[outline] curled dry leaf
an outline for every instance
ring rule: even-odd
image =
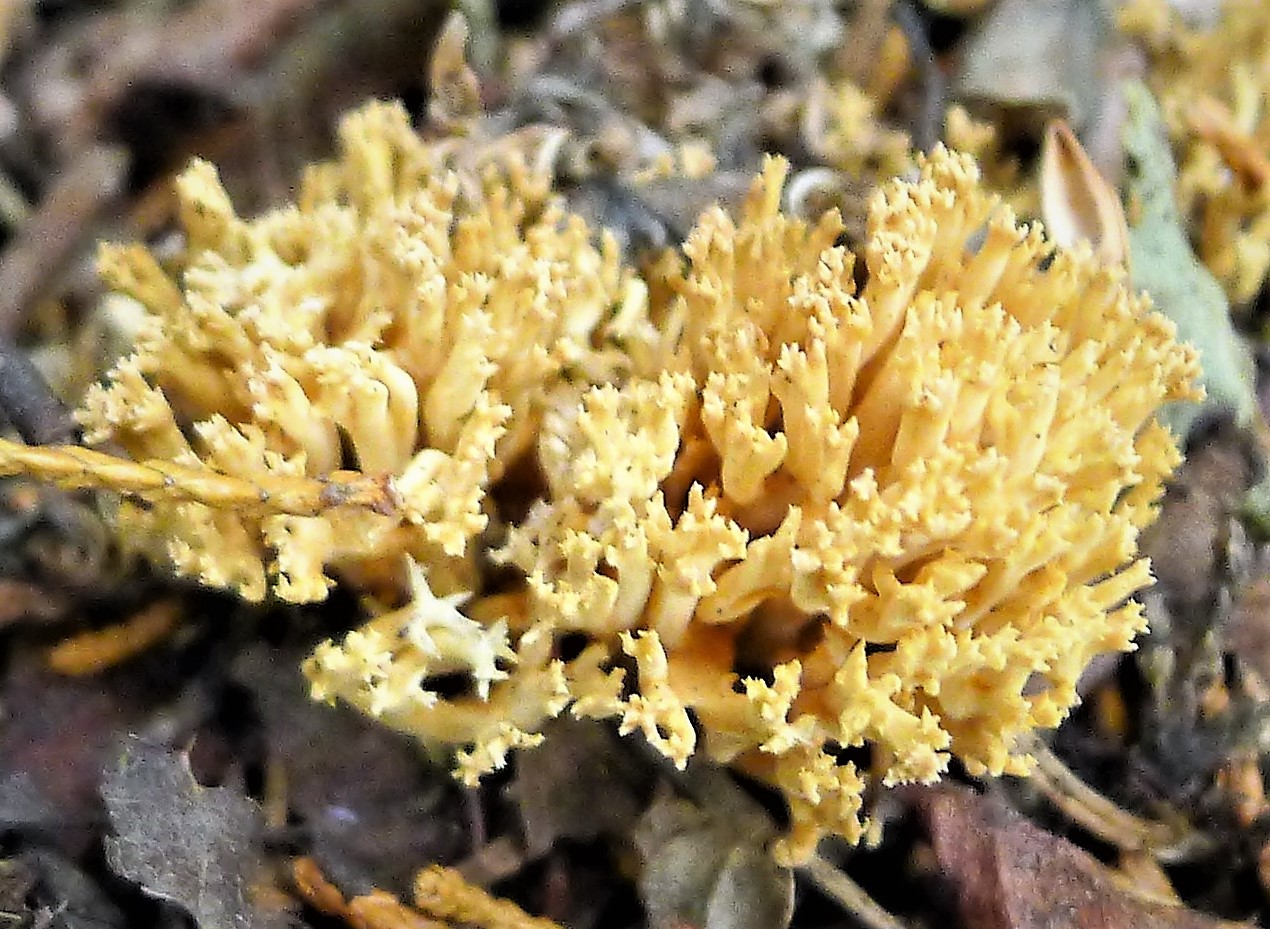
[[[430,84],[432,91],[429,115],[439,126],[458,129],[481,113],[481,88],[479,80],[467,61],[465,50],[469,36],[467,21],[461,13],[454,11],[447,19],[434,47],[430,68]]]
[[[1072,247],[1083,240],[1091,243],[1098,257],[1106,264],[1123,264],[1128,258],[1128,227],[1124,211],[1116,192],[1101,175],[1066,122],[1058,120],[1049,123],[1043,140],[1039,186],[1045,226],[1055,242],[1064,247]]]
[[[721,777],[707,795],[710,801],[708,807],[674,796],[668,789],[660,792],[644,815],[633,837],[644,861],[638,886],[651,929],[689,926],[701,929],[774,929],[789,925],[793,910],[793,872],[775,864],[766,846],[776,836],[772,824],[736,805],[740,792]]]

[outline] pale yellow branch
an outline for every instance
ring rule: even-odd
[[[0,476],[25,475],[41,479],[67,490],[87,489],[109,491],[154,501],[198,502],[214,509],[230,509],[242,515],[280,515],[313,516],[335,508],[367,509],[386,514],[395,512],[399,504],[390,476],[375,476],[340,470],[322,478],[294,476],[265,475],[249,480],[208,469],[155,460],[138,462],[76,446],[29,446],[0,438]]]

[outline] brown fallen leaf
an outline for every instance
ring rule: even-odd
[[[943,785],[915,792],[917,804],[928,831],[937,863],[952,889],[964,925],[978,929],[1118,929],[1218,929],[1240,925],[1212,918],[1181,906],[1171,906],[1137,895],[1090,855],[1064,839],[1036,827],[997,801],[960,787]]]

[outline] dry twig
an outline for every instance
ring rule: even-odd
[[[868,929],[906,929],[904,923],[883,908],[846,874],[819,855],[815,855],[798,869],[824,894],[854,916],[859,923]]]
[[[1030,738],[1026,750],[1037,760],[1031,781],[1057,808],[1091,834],[1125,851],[1147,851],[1160,861],[1174,862],[1186,859],[1208,844],[1207,838],[1201,833],[1162,822],[1146,820],[1120,807],[1084,783],[1040,739]]]
[[[16,237],[0,258],[0,336],[12,337],[20,327],[32,305],[47,293],[53,282],[78,245],[84,241],[91,225],[123,189],[129,159],[120,147],[94,145],[80,152],[56,180],[30,219],[20,227]]]

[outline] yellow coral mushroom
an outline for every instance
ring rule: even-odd
[[[295,204],[248,221],[237,217],[211,166],[197,161],[177,182],[187,244],[171,271],[142,247],[104,248],[100,267],[108,284],[137,300],[150,314],[136,347],[87,398],[81,416],[89,442],[113,441],[139,461],[160,460],[260,484],[283,477],[320,479],[343,467],[386,478],[393,512],[333,505],[318,515],[244,513],[153,493],[147,507],[124,504],[118,517],[132,535],[149,541],[180,572],[258,601],[270,590],[285,601],[315,601],[326,596],[332,570],[351,576],[414,556],[434,561],[473,557],[468,544],[488,524],[485,490],[534,440],[550,391],[568,370],[583,369],[604,381],[628,362],[613,344],[641,338],[621,321],[642,319],[643,285],[621,268],[611,239],[597,244],[583,222],[547,200],[549,183],[515,162],[477,175],[447,169],[446,149],[421,140],[398,105],[373,104],[345,119],[339,160],[310,169]],[[464,569],[447,568],[457,588]]]
[[[1151,579],[1135,544],[1178,457],[1173,439],[1152,417],[1162,403],[1195,395],[1196,353],[1175,343],[1173,326],[1125,287],[1123,269],[1100,265],[1088,251],[1056,249],[981,188],[973,161],[940,148],[922,164],[920,180],[890,183],[872,202],[862,266],[837,242],[842,225],[834,213],[809,226],[778,210],[787,166],[770,159],[736,220],[719,208],[707,212],[650,292],[669,296],[651,311],[666,339],[661,373],[558,393],[536,436],[542,492],[493,557],[520,570],[525,582],[477,594],[467,605],[470,646],[508,628],[510,652],[473,680],[488,692],[431,700],[413,672],[383,690],[396,664],[415,669],[423,649],[400,631],[406,610],[321,649],[305,667],[317,693],[367,706],[394,725],[428,740],[467,743],[459,768],[468,781],[503,763],[509,748],[534,742],[538,724],[571,704],[575,716],[614,717],[680,766],[696,753],[736,765],[778,787],[789,804],[792,825],[776,851],[784,862],[803,859],[826,832],[857,841],[868,827],[860,812],[865,785],[933,780],[955,754],[974,772],[1024,772],[1016,740],[1036,727],[1056,725],[1077,700],[1076,677],[1096,653],[1128,649],[1145,622],[1131,595]]]
[[[523,170],[474,178],[413,134],[401,109],[376,104],[345,123],[341,159],[310,172],[296,205],[247,222],[234,215],[209,166],[197,165],[181,181],[188,244],[173,278],[142,248],[106,251],[106,277],[152,314],[137,348],[89,398],[83,416],[92,438],[117,442],[136,462],[84,449],[31,449],[0,441],[0,467],[125,493],[119,521],[147,537],[181,571],[250,598],[321,599],[335,573],[364,588],[409,577],[409,599],[314,653],[304,666],[316,698],[343,701],[423,741],[458,746],[458,775],[470,785],[540,739],[542,722],[561,713],[614,720],[681,767],[698,754],[733,765],[777,787],[789,805],[790,827],[774,851],[783,862],[803,860],[825,833],[860,840],[866,787],[935,780],[955,755],[973,772],[1025,772],[1020,737],[1060,721],[1077,699],[1076,678],[1096,653],[1129,649],[1145,620],[1130,596],[1151,579],[1135,545],[1178,458],[1173,438],[1152,418],[1162,403],[1193,397],[1198,359],[1148,303],[1087,249],[1058,249],[983,189],[972,159],[937,148],[914,181],[891,181],[872,201],[862,262],[839,244],[843,223],[833,212],[811,225],[780,212],[787,164],[769,159],[737,218],[716,207],[703,214],[683,247],[642,279],[621,267],[613,247],[546,200],[549,184]]]

